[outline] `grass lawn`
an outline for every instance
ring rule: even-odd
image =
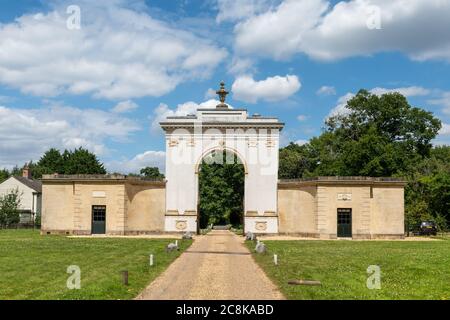
[[[268,253],[264,255],[254,255],[255,260],[278,286],[288,299],[450,299],[450,240],[409,242],[405,241],[347,241],[264,241],[268,249]],[[381,269],[381,290],[369,290],[366,285],[368,276],[367,269],[369,265],[378,265]],[[290,285],[286,282],[295,279],[321,280],[322,286],[306,286]],[[273,253],[278,255],[279,265],[275,266],[273,262]],[[248,240],[247,245],[254,253],[254,244]]]
[[[191,240],[179,240],[180,252],[165,253],[165,246],[171,241],[167,240],[116,238],[70,238],[62,236],[40,236],[38,231],[26,230],[0,230],[0,300],[7,299],[132,299],[156,277],[191,244]],[[78,265],[81,270],[81,290],[69,290],[66,286],[66,282],[70,274],[66,273],[68,265]],[[129,286],[122,285],[120,270],[129,270]],[[154,267],[149,266],[149,254],[154,254]]]

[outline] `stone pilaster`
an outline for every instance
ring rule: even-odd
[[[81,226],[82,219],[81,214],[82,216],[82,192],[80,186],[80,184],[74,182],[73,185],[73,197],[74,201],[73,206],[74,204],[73,223],[73,228],[74,232],[82,230],[82,224]]]

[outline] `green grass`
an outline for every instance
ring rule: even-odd
[[[0,300],[7,299],[132,299],[166,268],[184,250],[191,244],[191,240],[179,241],[180,252],[165,253],[165,247],[170,240],[115,238],[70,238],[62,236],[40,236],[38,231],[26,230],[0,230]],[[78,265],[81,270],[81,290],[69,290],[66,286],[66,282],[70,274],[66,273],[68,265]],[[129,286],[124,286],[121,281],[121,270],[129,270]],[[149,254],[154,254],[154,266],[149,266]]]
[[[263,255],[254,254],[254,258],[267,274],[278,286],[288,299],[446,299],[450,299],[450,240],[424,242],[375,241],[264,241],[268,249],[267,254]],[[381,269],[381,290],[369,290],[366,285],[368,275],[367,271],[368,265],[378,265]],[[319,287],[290,285],[286,282],[295,279],[319,280],[323,284]],[[279,265],[275,266],[273,262],[273,253],[278,255]],[[254,252],[254,243],[248,241],[247,245]]]

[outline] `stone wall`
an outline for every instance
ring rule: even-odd
[[[165,214],[165,187],[162,185],[154,185],[146,183],[148,184],[128,184],[126,188],[127,214],[127,227],[126,229],[128,234],[138,234],[152,232],[164,232]]]
[[[352,209],[352,235],[353,239],[402,238],[404,233],[404,183],[400,181],[386,181],[370,178],[327,178],[314,180],[279,182],[277,194],[277,212],[266,212],[262,215],[256,211],[246,213],[246,223],[251,222],[255,227],[253,232],[289,234],[328,239],[337,239],[337,209]],[[51,176],[43,179],[42,233],[91,234],[92,206],[97,205],[106,206],[106,234],[115,234],[119,235],[172,232],[179,232],[196,229],[196,211],[188,212],[180,216],[178,211],[167,211],[165,182],[148,181],[123,177],[87,177],[83,178]]]
[[[289,234],[327,239],[337,239],[337,209],[352,209],[352,238],[357,239],[400,238],[404,237],[404,181],[394,181],[372,178],[339,178],[325,177],[312,180],[281,182],[278,186],[278,200],[279,230],[280,234]]]
[[[43,179],[43,189],[42,222],[41,233],[46,234],[60,233],[67,234],[77,234],[84,235],[91,234],[92,214],[92,206],[97,205],[106,206],[106,234],[115,235],[136,234],[162,232],[164,228],[165,198],[165,182],[160,182],[121,178],[97,178],[57,177],[50,176]]]

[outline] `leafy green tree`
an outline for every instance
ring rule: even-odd
[[[242,225],[244,188],[244,180],[245,174],[243,165],[238,162],[236,156],[224,153],[222,153],[218,156],[214,156],[215,160],[222,156],[222,161],[208,161],[212,159],[207,157],[200,167],[199,178],[199,186],[200,200],[199,204],[200,214],[200,227],[204,228],[209,224],[231,224],[234,226]],[[234,160],[234,163],[229,163],[230,158]]]
[[[348,102],[346,107],[350,112],[330,117],[326,122],[326,130],[331,136],[325,134],[318,138],[322,144],[322,156],[325,156],[322,162],[326,165],[328,159],[334,163],[332,168],[321,166],[317,167],[317,173],[332,171],[336,174],[349,175],[389,176],[409,171],[417,162],[429,156],[432,148],[431,140],[435,138],[441,127],[441,122],[429,112],[422,109],[410,106],[405,97],[398,93],[390,93],[379,96],[362,89],[355,97]]]
[[[19,168],[16,164],[11,171],[10,174],[10,176],[21,176],[22,174],[22,168]]]
[[[0,197],[0,226],[7,227],[19,223],[20,219],[20,213],[21,197],[22,195],[17,188],[12,190],[8,193]]]
[[[81,147],[72,151],[65,150],[62,155],[63,161],[63,174],[107,174],[103,164],[99,161],[96,155]]]
[[[145,167],[140,170],[140,174],[146,178],[155,179],[163,179],[165,178],[164,174],[160,173],[158,167]]]
[[[281,149],[279,153],[279,179],[293,179],[302,177],[308,175],[308,174],[313,166],[314,159],[309,158],[308,155],[307,147],[298,145],[299,144],[291,143],[286,147]]]
[[[54,148],[52,148],[47,151],[44,154],[39,160],[35,169],[39,170],[41,175],[43,174],[64,173],[64,161],[60,151]],[[32,170],[32,173],[36,171]]]
[[[4,169],[0,170],[0,183],[4,181],[10,177],[10,174],[8,170],[7,169]]]

